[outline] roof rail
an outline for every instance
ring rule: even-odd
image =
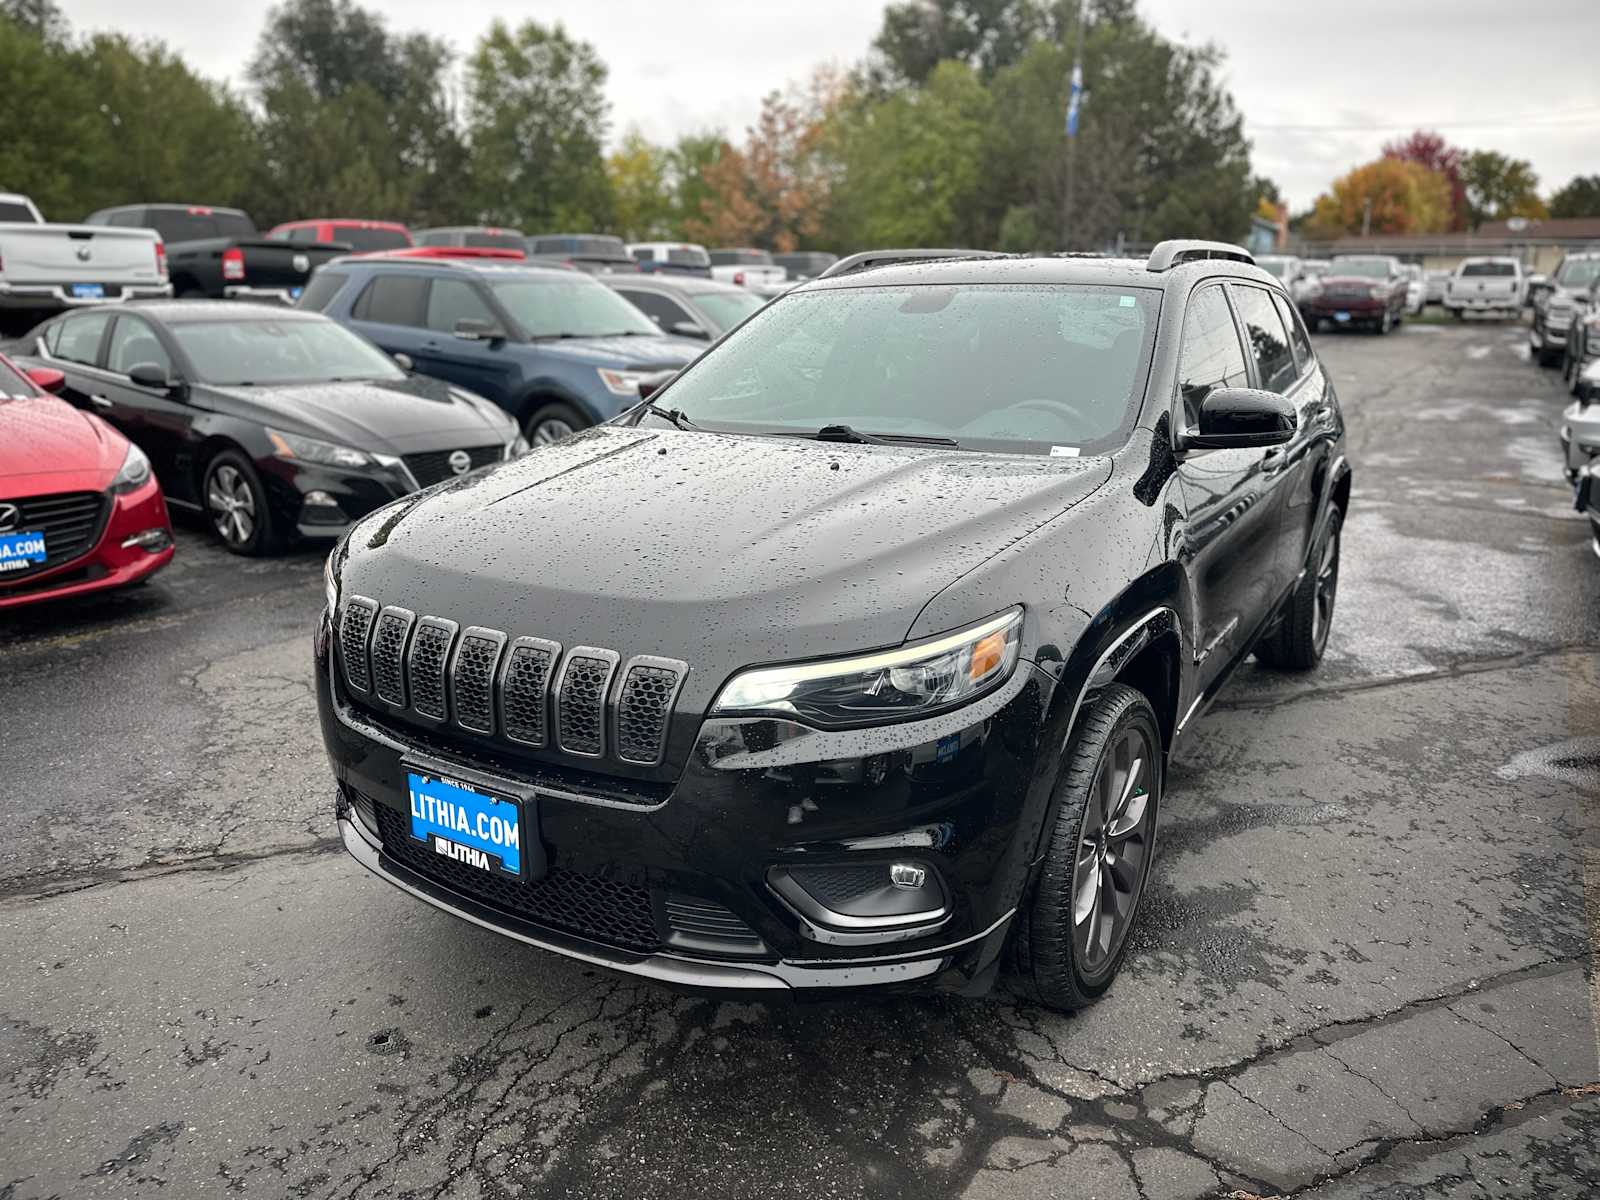
[[[968,249],[889,249],[861,252],[844,258],[832,264],[815,278],[825,279],[880,267],[915,261],[966,258],[999,258],[1012,256],[1003,252]]]
[[[1162,272],[1187,262],[1208,259],[1218,259],[1236,261],[1255,266],[1255,258],[1242,247],[1233,244],[1193,239],[1174,239],[1159,242],[1151,252],[1146,265],[1150,272]]]

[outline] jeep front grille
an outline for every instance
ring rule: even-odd
[[[593,759],[613,758],[633,766],[658,766],[664,759],[674,707],[689,668],[679,660],[641,655],[622,663],[618,652],[588,645],[565,650],[560,643],[457,622],[353,596],[345,599],[338,627],[338,653],[347,689],[405,717],[519,745]]]

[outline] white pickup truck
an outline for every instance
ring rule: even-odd
[[[155,230],[46,223],[27,196],[0,192],[0,310],[58,311],[66,308],[119,302],[130,299],[170,297],[172,293],[162,241]]]
[[[1526,286],[1520,261],[1511,257],[1472,257],[1462,261],[1446,285],[1443,307],[1459,321],[1468,312],[1491,312],[1517,316],[1523,305]]]
[[[787,289],[787,270],[776,264],[768,251],[751,248],[722,248],[709,251],[712,278],[764,294]]]

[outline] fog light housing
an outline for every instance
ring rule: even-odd
[[[801,922],[801,933],[812,940],[833,944],[865,944],[919,938],[947,923],[951,914],[949,895],[939,870],[929,862],[871,862],[774,866],[768,873],[769,886]]]
[[[140,548],[152,553],[160,552],[173,544],[171,536],[165,527],[156,527],[139,532],[125,539],[121,544],[123,549]]]
[[[314,490],[305,494],[302,499],[301,521],[308,524],[342,525],[346,523],[346,518],[336,499],[331,494],[321,490]]]

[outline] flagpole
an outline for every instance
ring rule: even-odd
[[[1066,169],[1067,175],[1062,234],[1064,250],[1072,250],[1071,229],[1074,217],[1075,165],[1075,147],[1082,88],[1082,75],[1081,70],[1083,35],[1083,0],[1078,0],[1075,10],[1076,18],[1075,46],[1072,73],[1069,77],[1066,135],[1068,140]]]

